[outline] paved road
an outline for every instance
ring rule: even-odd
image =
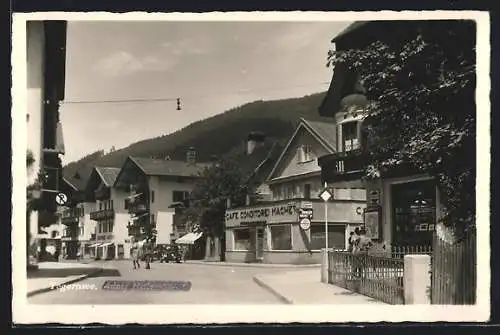
[[[106,269],[97,277],[89,278],[78,283],[79,288],[64,291],[56,290],[28,298],[29,303],[36,304],[153,304],[275,304],[281,303],[277,298],[254,282],[252,277],[257,274],[270,274],[286,270],[278,268],[259,268],[187,264],[167,264],[153,263],[150,270],[143,269],[133,270],[130,262],[122,261],[106,262]],[[190,281],[192,286],[190,291],[120,291],[102,290],[103,285],[106,280],[151,280]]]

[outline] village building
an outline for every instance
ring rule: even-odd
[[[272,191],[265,182],[281,151],[283,144],[281,141],[260,131],[252,131],[244,138],[242,147],[237,147],[227,155],[238,162],[240,171],[249,184],[258,185],[255,191],[259,196],[257,200],[249,196],[246,199],[246,205],[249,206],[267,202],[272,200]],[[232,238],[226,230],[221,239],[219,236],[206,236],[205,241],[205,255],[204,259],[208,261],[216,261],[225,260],[232,261],[231,249],[226,248],[231,247],[232,243],[228,238]],[[226,199],[226,208],[230,208],[237,205]]]
[[[41,205],[28,213],[27,222],[27,233],[32,238],[41,240],[41,249],[45,248],[46,236],[41,228],[56,225],[57,221],[55,196],[59,192],[62,180],[62,168],[60,156],[65,153],[61,123],[59,121],[59,103],[64,99],[66,52],[66,43],[67,21],[49,20],[51,21],[28,21],[26,25],[26,56],[27,66],[25,88],[27,88],[26,102],[27,104],[26,115],[28,131],[28,148],[32,159],[27,177],[29,186],[35,183],[40,173],[44,176],[43,186],[32,194]]]
[[[121,259],[128,258],[130,246],[127,229],[128,221],[128,213],[125,207],[125,200],[127,193],[119,189],[113,187],[115,181],[120,171],[120,168],[110,167],[100,167],[96,166],[92,171],[87,183],[85,191],[87,199],[94,203],[93,208],[90,213],[88,226],[84,228],[83,234],[85,242],[84,249],[93,258],[106,260],[113,259]]]
[[[325,216],[324,201],[318,197],[323,187],[321,170],[317,163],[317,157],[336,152],[337,148],[337,124],[329,118],[318,118],[318,120],[301,120],[295,131],[271,168],[265,183],[271,194],[269,201],[239,208],[231,208],[226,211],[226,260],[236,262],[293,263],[320,263],[320,250],[325,247],[325,221],[328,221],[328,244],[330,248],[346,250],[349,232],[362,223],[362,213],[366,203],[366,195],[360,181],[339,182],[331,185],[335,198],[328,203],[327,220]],[[299,213],[303,210],[312,212],[308,226],[300,225]]]
[[[146,224],[150,224],[157,230],[156,245],[168,245],[191,232],[188,222],[182,219],[182,211],[189,206],[190,194],[201,173],[208,164],[196,162],[196,151],[192,148],[186,152],[186,160],[182,161],[171,160],[167,157],[166,159],[160,159],[133,157],[128,157],[119,172],[113,187],[125,196],[120,207],[125,209],[127,221],[127,232],[128,240],[133,236],[141,235],[141,228]],[[185,243],[193,245],[202,234],[191,234],[184,239],[190,238]]]
[[[423,248],[431,246],[433,233],[442,209],[439,191],[435,181],[431,176],[419,173],[416,169],[405,166],[397,170],[365,183],[367,191],[367,208],[364,214],[364,222],[368,235],[389,250],[396,248]],[[364,90],[357,74],[343,66],[339,65],[335,70],[329,89],[319,111],[320,116],[331,118],[337,122],[339,137],[343,140],[338,152],[327,154],[319,158],[323,179],[330,183],[358,179],[364,172],[365,166],[362,150],[364,140],[362,126],[364,111],[367,101]],[[337,50],[343,50],[363,48],[378,40],[391,44],[407,40],[411,34],[423,29],[439,31],[450,23],[423,21],[375,21],[371,22],[356,22],[332,40]]]

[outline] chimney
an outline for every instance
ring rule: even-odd
[[[265,134],[261,132],[251,132],[247,137],[246,153],[247,155],[251,155],[257,147],[263,146],[265,138]]]
[[[196,163],[196,151],[194,147],[190,147],[187,151],[186,158],[186,162],[190,165],[195,165]]]

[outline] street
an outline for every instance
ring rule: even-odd
[[[194,264],[152,263],[150,271],[145,269],[134,270],[130,261],[111,261],[107,262],[100,262],[105,268],[102,273],[79,282],[65,290],[58,289],[28,298],[28,302],[34,304],[281,304],[280,300],[253,281],[252,277],[257,274],[268,274],[277,273],[285,270],[277,268],[238,267]],[[123,291],[103,290],[102,288],[106,280],[141,281],[149,280],[180,281],[190,281],[192,285],[190,291],[143,291],[137,290]]]

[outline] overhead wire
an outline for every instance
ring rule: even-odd
[[[138,103],[161,102],[173,102],[177,100],[178,104],[180,99],[187,100],[198,99],[207,97],[214,96],[214,94],[210,94],[206,95],[195,95],[189,96],[179,95],[175,97],[147,98],[118,99],[89,100],[65,100],[60,103],[68,105],[71,104],[95,104],[118,103]],[[231,92],[227,92],[223,95],[236,94],[243,94],[260,91],[269,91],[284,90],[301,87],[308,87],[324,85],[331,83],[329,82],[322,82],[320,83],[310,84],[292,85],[280,87],[255,88],[251,89],[245,89]]]

